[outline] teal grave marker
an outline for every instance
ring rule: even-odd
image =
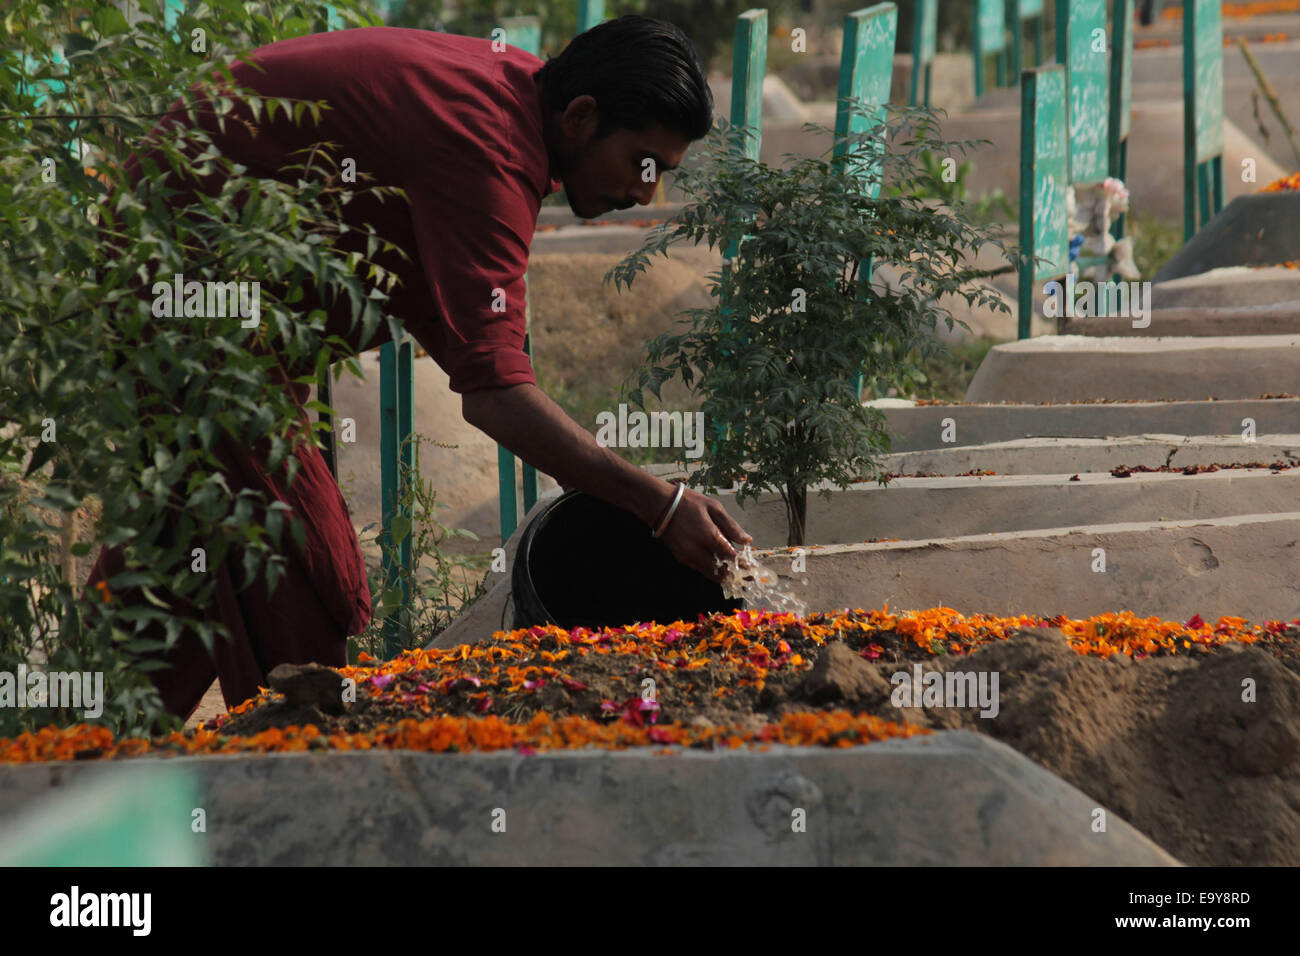
[[[986,61],[989,56],[994,56],[996,61],[996,86],[1001,87],[1006,85],[1006,0],[977,0],[973,50],[975,94],[977,98],[983,95],[986,89]]]
[[[1020,237],[1022,252],[1019,274],[1019,311],[1018,338],[1031,336],[1034,288],[1037,282],[1063,276],[1068,269],[1069,243],[1066,215],[1066,192],[1069,185],[1067,125],[1067,89],[1065,68],[1059,64],[1022,72],[1021,93],[1022,108],[1021,123]],[[1035,265],[1035,257],[1045,260]]]
[[[1199,227],[1203,226],[1223,207],[1223,173],[1222,168],[1224,105],[1223,80],[1223,32],[1221,7],[1217,0],[1187,0],[1184,4],[1183,35],[1184,97],[1184,204],[1185,240],[1190,240]]]
[[[1109,124],[1110,82],[1106,0],[1056,0],[1056,62],[1067,66],[1069,148],[1070,154],[1070,182],[1083,184],[1101,181],[1108,176],[1110,160]]]

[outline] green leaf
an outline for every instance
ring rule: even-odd
[[[36,446],[31,460],[24,474],[24,478],[29,478],[55,455],[56,449],[56,442],[41,442]]]
[[[410,517],[402,514],[397,514],[392,517],[390,530],[394,547],[401,544],[406,539],[410,533],[412,525]]]
[[[219,428],[215,422],[207,418],[197,420],[196,427],[200,437],[201,447],[207,451],[212,451],[216,445],[219,437]]]
[[[129,32],[130,26],[122,12],[114,6],[103,5],[96,8],[93,15],[93,22],[98,33],[103,37],[111,37]]]

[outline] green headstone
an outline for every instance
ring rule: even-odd
[[[1184,71],[1184,199],[1185,241],[1195,234],[1198,221],[1202,226],[1223,208],[1223,178],[1222,165],[1224,113],[1222,47],[1223,40],[1222,13],[1219,3],[1208,0],[1189,0],[1184,5],[1183,43]]]
[[[1038,281],[1060,277],[1068,270],[1069,242],[1066,215],[1066,192],[1069,184],[1068,163],[1066,75],[1064,66],[1054,65],[1023,72],[1022,77],[1020,215],[1020,242],[1027,261],[1022,263],[1019,278],[1019,337],[1026,338],[1030,335],[1034,284]],[[1034,266],[1033,257],[1042,257],[1044,261]]]
[[[834,158],[841,161],[848,151],[842,137],[860,134],[885,121],[890,94],[897,25],[897,6],[889,2],[849,13],[846,18],[837,100]],[[849,112],[850,98],[871,107],[864,112]],[[878,178],[869,187],[870,195],[879,195],[880,183]]]
[[[916,17],[917,37],[915,53],[918,63],[928,63],[934,58],[936,51],[937,19],[937,0],[918,0]]]
[[[1109,166],[1109,41],[1107,33],[1107,0],[1056,0],[1056,61],[1068,67],[1070,178],[1071,183],[1091,183],[1107,178]]]
[[[977,18],[975,27],[978,46],[984,55],[1002,50],[1005,46],[1005,28],[1006,13],[1005,0],[977,0]]]
[[[761,140],[763,93],[767,46],[767,10],[751,9],[739,15],[735,26],[730,121],[733,128],[746,128],[751,134],[745,142],[744,153],[749,159],[758,160]]]
[[[997,54],[997,83],[1004,82],[1003,72],[1005,68],[1004,52],[1006,48],[1006,0],[978,0],[975,15],[973,51],[975,93],[977,98],[983,95],[986,87],[985,72],[985,60],[991,54]]]
[[[879,170],[872,167],[872,149],[880,151],[885,148],[884,139],[867,143],[860,141],[850,147],[842,138],[867,132],[885,121],[890,94],[897,27],[897,6],[889,1],[846,15],[838,91],[833,159],[849,176],[858,172],[851,148],[863,159],[865,168],[872,177],[864,186],[870,196],[878,196],[881,186]],[[859,274],[864,296],[868,295],[873,269],[872,261],[862,263]],[[856,377],[855,393],[861,394],[863,380],[860,371]],[[854,100],[859,111],[850,111]]]
[[[1185,4],[1189,15],[1185,21],[1184,32],[1190,35],[1190,43],[1185,35],[1185,97],[1193,107],[1189,115],[1193,118],[1194,158],[1199,164],[1223,153],[1224,96],[1223,91],[1223,30],[1220,4],[1215,0],[1189,0]]]
[[[499,26],[504,32],[504,41],[508,44],[516,47],[535,56],[539,55],[541,30],[539,17],[534,16],[505,17],[499,21]]]

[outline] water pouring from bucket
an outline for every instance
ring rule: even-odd
[[[729,562],[718,559],[718,566],[725,568],[724,576],[721,586],[724,596],[728,598],[740,598],[747,608],[764,608],[776,613],[790,612],[802,616],[807,613],[807,605],[790,591],[781,588],[779,575],[759,562],[754,556],[750,544],[738,549],[735,559]]]

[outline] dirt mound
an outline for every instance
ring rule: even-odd
[[[325,733],[361,733],[411,717],[498,715],[520,724],[540,715],[706,732],[729,727],[751,732],[802,717],[845,711],[936,730],[964,728],[995,736],[1075,786],[1188,864],[1297,865],[1300,856],[1300,623],[1241,630],[1169,631],[1157,641],[1117,637],[1121,651],[1080,637],[1079,623],[1053,619],[1060,627],[1035,627],[1030,620],[949,617],[945,630],[861,610],[843,615],[722,617],[601,632],[539,628],[497,636],[485,645],[419,653],[373,669],[346,669],[358,682],[357,702],[338,718],[267,695],[218,724],[221,735],[253,735],[277,728],[314,724]],[[993,689],[992,707],[972,696],[964,706],[939,706],[919,692],[923,685],[945,686],[950,674],[982,676]],[[900,688],[916,678],[917,700],[900,697]],[[665,736],[664,741],[711,747],[709,743]]]
[[[1231,642],[1209,653],[1134,661],[1120,654],[1108,661],[1072,652],[1055,632],[1024,632],[1005,644],[979,649],[961,667],[996,670],[1003,674],[999,717],[986,721],[966,710],[935,711],[929,726],[960,727],[988,732],[1097,799],[1188,864],[1215,865],[1234,863],[1288,865],[1300,863],[1300,683],[1300,660],[1293,642],[1285,653],[1289,668],[1271,651]]]

